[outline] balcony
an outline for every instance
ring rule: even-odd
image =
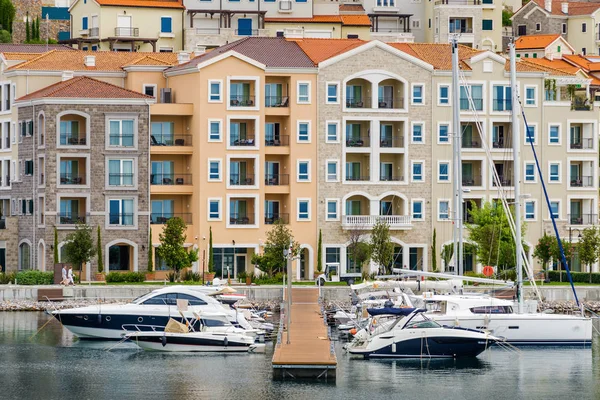
[[[151,174],[151,194],[193,194],[192,178],[192,174],[179,174],[165,173]]]
[[[109,186],[114,187],[112,188],[119,187],[132,187],[134,184],[134,173],[109,173]]]
[[[192,224],[192,213],[151,213],[150,218],[150,223],[159,225],[166,224],[169,219],[176,218],[180,218],[188,225]]]
[[[230,185],[233,186],[251,186],[255,184],[254,173],[248,173],[246,174],[230,174]]]
[[[61,134],[60,137],[60,145],[63,146],[86,146],[87,142],[85,133],[84,133],[77,134]]]
[[[568,223],[571,225],[595,225],[598,221],[598,215],[596,214],[569,214],[568,217]]]
[[[151,146],[168,146],[170,147],[175,146],[179,147],[186,146],[192,146],[192,135],[182,134],[171,134],[157,135],[153,134],[151,137]]]
[[[373,28],[372,26],[371,33],[371,39],[377,39],[382,41],[391,42],[401,42],[410,43],[414,42],[414,34],[411,32],[410,27],[403,28],[391,27],[379,27]],[[374,7],[374,12],[379,12],[381,11],[386,12],[387,7]]]
[[[393,98],[395,97],[378,97],[378,108],[381,109],[400,109],[404,108],[404,98],[399,97]]]
[[[466,149],[480,149],[481,147],[481,141],[477,139],[469,138],[464,136],[463,135],[461,148]]]
[[[370,138],[367,136],[352,136],[346,138],[346,147],[350,147],[354,148],[359,147],[370,147]]]
[[[580,95],[578,96],[574,96],[571,101],[571,110],[578,111],[591,111],[593,108],[593,103],[589,101],[589,99],[584,95]]]
[[[134,224],[135,213],[114,213],[110,212],[109,215],[109,225],[114,226],[133,226]]]
[[[56,222],[57,225],[67,225],[88,224],[88,216],[85,214],[71,213],[58,213],[56,217],[57,217]]]
[[[285,108],[289,107],[289,98],[286,96],[265,96],[265,107],[270,108],[278,108],[285,107]]]
[[[139,37],[139,28],[125,27],[116,27],[115,30],[115,37]]]
[[[512,99],[501,99],[495,98],[492,100],[493,110],[493,111],[502,112],[507,111],[511,111],[512,109]]]
[[[402,215],[344,215],[342,219],[342,225],[343,229],[372,229],[377,222],[382,221],[388,224],[390,230],[406,230],[412,228],[411,217]]]
[[[593,176],[572,176],[570,180],[570,187],[590,188],[594,186],[593,181]]]
[[[61,173],[60,176],[60,184],[63,185],[84,185],[86,184],[86,180],[85,175],[76,174],[68,173]]]
[[[264,222],[267,225],[271,225],[278,221],[279,221],[284,224],[289,224],[289,213],[265,213]]]
[[[273,136],[270,136],[265,138],[265,146],[270,147],[276,147],[289,146],[289,143],[290,139],[289,135],[277,135]]]
[[[265,177],[265,185],[268,186],[274,186],[289,185],[289,174],[266,174]]]
[[[593,138],[571,138],[572,142],[568,145],[571,150],[589,150],[593,149]]]
[[[509,187],[513,186],[512,183],[512,178],[508,176],[504,175],[499,175],[499,179],[502,187]],[[497,187],[497,185],[494,179],[493,182],[493,186]]]
[[[393,182],[400,181],[404,181],[404,176],[402,175],[396,175],[386,174],[382,173],[380,176],[380,181],[387,182]]]
[[[346,107],[349,108],[371,108],[371,99],[367,97],[346,97]]]
[[[253,135],[248,135],[248,134],[241,137],[237,136],[232,136],[230,140],[230,144],[231,146],[242,147],[252,147],[256,146],[255,140],[255,136]]]
[[[254,225],[255,221],[254,220],[254,216],[253,214],[231,213],[230,214],[229,221],[230,225]]]
[[[89,29],[89,37],[91,38],[95,38],[99,37],[99,27],[93,27]]]
[[[512,139],[510,123],[493,123],[492,146],[493,149],[507,149],[512,148]]]
[[[346,181],[359,181],[357,182],[364,181],[370,181],[370,176],[368,175],[349,175],[351,176],[346,176]]]
[[[387,149],[398,148],[404,148],[404,136],[382,136],[380,139],[380,147],[383,148]]]
[[[463,176],[462,179],[462,186],[469,187],[477,187],[482,185],[482,177],[473,175],[474,176]]]

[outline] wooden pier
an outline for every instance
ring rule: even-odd
[[[280,337],[280,341],[276,346],[272,361],[274,379],[315,379],[335,382],[337,361],[328,336],[328,328],[323,319],[318,301],[319,292],[317,288],[292,288],[291,322],[290,331],[290,343],[287,345],[287,331],[283,331]]]

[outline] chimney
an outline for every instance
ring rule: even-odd
[[[86,67],[95,67],[95,56],[91,55],[84,57],[84,63]]]
[[[565,2],[561,3],[561,10],[564,14],[568,14],[568,7],[569,3],[568,2]]]
[[[552,0],[545,0],[545,10],[551,13],[552,11]]]
[[[73,78],[74,74],[73,71],[63,71],[62,76],[62,81],[66,81]]]
[[[206,53],[206,47],[204,46],[197,45],[195,50],[194,53],[194,57],[196,57]]]
[[[190,53],[181,51],[182,52],[179,52],[177,56],[178,64],[182,64],[187,62],[190,61]]]

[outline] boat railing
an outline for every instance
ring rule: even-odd
[[[164,326],[151,325],[139,324],[122,324],[122,329],[129,332],[151,332],[149,331],[156,332],[163,332],[165,328]],[[139,329],[141,328],[150,328],[148,329]]]

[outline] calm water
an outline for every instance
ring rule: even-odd
[[[489,350],[476,359],[467,361],[375,361],[352,358],[345,354],[338,343],[338,375],[336,384],[274,382],[271,378],[271,348],[266,354],[215,355],[169,354],[138,351],[134,345],[123,345],[109,352],[104,350],[115,342],[99,342],[79,341],[55,321],[50,322],[34,339],[29,339],[50,318],[42,313],[0,313],[0,399],[261,399],[422,399],[600,399],[600,338],[596,337],[593,349],[527,349],[518,354],[500,349]]]

